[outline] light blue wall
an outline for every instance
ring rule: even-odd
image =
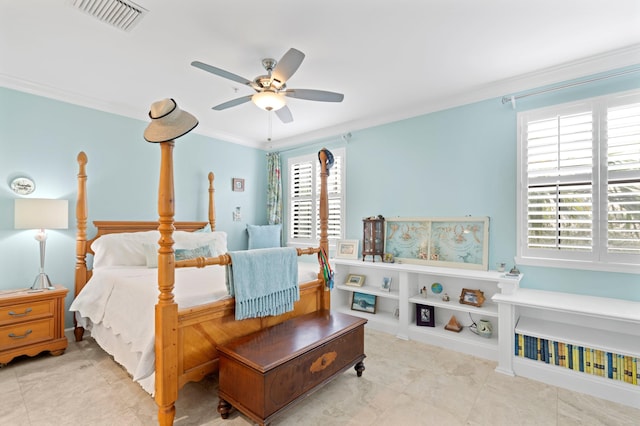
[[[75,254],[75,209],[78,168],[76,158],[79,151],[85,151],[88,157],[87,174],[89,225],[94,220],[156,220],[160,153],[160,147],[146,142],[141,135],[148,123],[144,116],[136,120],[7,89],[0,87],[0,180],[4,182],[0,187],[0,290],[30,286],[38,272],[39,266],[38,246],[31,230],[14,230],[14,199],[18,197],[7,185],[15,176],[26,175],[36,182],[36,191],[28,197],[69,199],[69,229],[48,231],[45,269],[52,280],[69,288],[67,308],[73,297]],[[245,249],[247,244],[245,227],[247,223],[266,224],[266,159],[263,151],[205,137],[192,132],[176,140],[174,149],[176,213],[176,220],[207,220],[208,172],[215,172],[217,228],[228,233],[230,250]],[[245,178],[245,192],[231,192],[232,177]],[[242,208],[242,222],[232,222],[232,212],[237,205]],[[67,315],[67,326],[71,325],[71,317]],[[89,226],[89,237],[95,230]]]
[[[516,250],[516,171],[517,154],[516,113],[520,111],[640,87],[640,74],[636,73],[619,78],[610,79],[549,94],[526,98],[518,102],[517,110],[501,103],[501,99],[491,99],[361,131],[352,131],[352,137],[348,143],[326,141],[327,148],[345,146],[347,151],[347,198],[346,239],[362,239],[362,218],[374,215],[410,217],[465,216],[490,216],[490,230],[489,265],[494,269],[496,262],[505,262],[512,267]],[[618,298],[640,301],[640,275],[630,274],[579,271],[567,269],[518,266],[525,275],[522,283],[524,287]],[[311,149],[297,149],[283,153],[283,175],[287,177],[286,160],[290,157],[316,151],[323,143],[318,143]]]
[[[490,216],[490,266],[501,260],[512,264],[516,251],[516,112],[533,108],[640,87],[638,73],[520,100],[517,110],[492,99],[360,131],[352,131],[352,137],[347,145],[338,138],[282,153],[282,167],[285,186],[288,177],[286,166],[289,157],[317,151],[322,146],[333,148],[345,145],[347,152],[347,239],[361,239],[363,217],[380,214],[384,216]],[[156,206],[159,169],[159,148],[142,140],[142,133],[147,124],[146,118],[135,120],[6,89],[0,88],[0,176],[6,183],[0,187],[0,290],[29,286],[38,272],[38,250],[32,231],[13,230],[13,206],[16,195],[9,190],[8,183],[16,176],[25,175],[35,179],[37,188],[32,197],[69,199],[70,203],[69,230],[50,231],[47,247],[46,269],[52,279],[70,288],[67,307],[72,298],[75,257],[76,154],[83,149],[89,157],[88,172],[89,220],[153,220],[157,218]],[[264,152],[191,133],[176,141],[175,154],[176,220],[206,220],[206,173],[216,172],[217,228],[229,232],[229,249],[234,250],[246,248],[246,223],[266,223],[266,162]],[[520,266],[525,275],[522,285],[527,287],[640,301],[640,277],[636,275]],[[231,191],[232,177],[245,178],[246,190],[241,193]],[[231,222],[234,206],[242,206],[243,221]],[[67,327],[72,323],[67,315]]]

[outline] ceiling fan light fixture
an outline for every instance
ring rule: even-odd
[[[269,111],[276,111],[280,109],[286,105],[286,101],[284,96],[278,94],[272,91],[265,91],[256,93],[252,96],[252,100],[255,105],[264,110]]]

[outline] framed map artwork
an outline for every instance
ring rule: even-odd
[[[385,253],[392,253],[395,259],[410,263],[415,263],[439,266],[484,270],[488,270],[489,217],[462,217],[460,218],[386,218],[385,223]]]

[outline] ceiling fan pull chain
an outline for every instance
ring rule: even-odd
[[[273,111],[268,111],[268,136],[267,141],[270,142],[272,138],[272,117]]]

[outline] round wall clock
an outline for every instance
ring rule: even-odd
[[[27,195],[31,193],[35,190],[35,183],[30,179],[26,177],[17,177],[11,181],[10,187],[16,194],[23,195]]]

